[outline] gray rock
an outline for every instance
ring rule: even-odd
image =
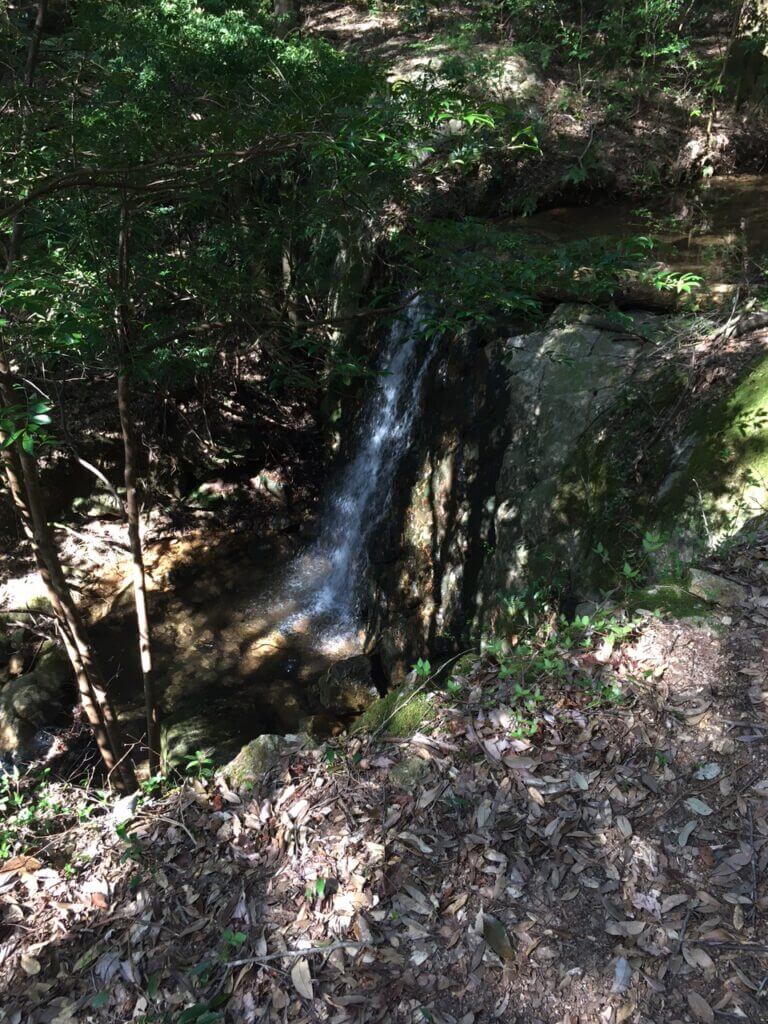
[[[337,714],[344,715],[360,714],[379,698],[379,693],[373,682],[370,659],[363,654],[335,663],[321,678],[319,684],[319,699],[323,707]]]
[[[704,570],[692,569],[688,589],[691,594],[711,603],[724,606],[731,606],[744,604],[748,599],[748,593],[745,587],[737,583]]]
[[[419,757],[409,757],[392,766],[389,772],[388,778],[391,784],[398,789],[411,790],[429,774],[429,765]]]
[[[61,722],[72,702],[72,670],[66,658],[55,646],[41,652],[34,670],[17,677],[5,685],[0,692],[0,753],[22,752],[40,728]]]
[[[315,746],[314,741],[305,734],[280,736],[269,734],[264,734],[251,741],[242,748],[235,758],[218,771],[234,789],[257,790],[262,786],[269,774],[280,765],[282,759],[294,751],[307,746],[311,747]]]
[[[141,793],[137,791],[117,800],[113,808],[112,814],[112,818],[115,825],[125,824],[134,817],[138,804]]]

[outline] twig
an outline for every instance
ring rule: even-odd
[[[681,953],[689,921],[693,908],[689,906],[681,928],[677,951],[678,955]]]
[[[752,902],[750,916],[751,922],[754,927],[757,911],[757,903],[758,887],[756,869],[756,854],[754,842],[754,827],[752,806],[751,801],[748,805],[748,815],[750,835],[750,846],[752,851],[752,855],[750,863],[751,869],[751,892]]]
[[[308,949],[288,950],[259,957],[245,958],[226,962],[224,966],[230,968],[256,964],[265,964],[272,961],[287,958],[299,958],[307,956],[325,955],[339,949],[351,948],[356,949],[372,948],[380,943],[373,941],[364,942],[346,941],[339,941],[323,946],[313,947]]]
[[[181,821],[167,816],[159,815],[154,815],[152,820],[158,820],[163,821],[181,828],[188,836],[195,847],[197,847],[198,843],[194,836],[186,825]]]

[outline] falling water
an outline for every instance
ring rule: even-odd
[[[340,638],[349,638],[357,630],[361,579],[371,532],[387,511],[396,469],[410,442],[415,415],[418,407],[422,380],[431,354],[421,345],[423,313],[417,299],[407,307],[405,316],[393,326],[378,367],[381,378],[369,401],[356,451],[329,500],[318,540],[294,562],[290,585],[296,599],[297,611],[285,622],[288,630],[299,620],[310,623],[326,645]]]

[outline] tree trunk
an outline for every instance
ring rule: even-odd
[[[152,657],[151,634],[148,612],[147,593],[140,525],[140,516],[137,489],[135,428],[133,418],[128,377],[124,368],[118,375],[117,394],[124,449],[124,469],[129,542],[131,551],[134,599],[136,612],[141,666],[144,694],[150,775],[156,775],[160,769],[160,732]]]
[[[161,768],[160,747],[160,731],[152,656],[151,633],[148,611],[146,579],[141,534],[140,513],[137,486],[137,453],[135,423],[132,408],[130,381],[128,376],[131,347],[131,313],[129,301],[129,219],[125,204],[121,212],[118,252],[118,283],[120,302],[116,318],[120,365],[117,381],[117,397],[124,449],[124,475],[126,491],[126,509],[132,565],[133,587],[145,705],[146,725],[150,775],[156,775]]]
[[[131,763],[126,758],[126,750],[119,727],[79,611],[72,598],[60,561],[51,529],[46,517],[34,459],[18,443],[2,448],[2,458],[10,491],[26,533],[31,542],[37,566],[49,595],[60,633],[75,673],[82,705],[110,777],[114,775],[117,788],[129,792],[136,789],[136,780]],[[0,349],[0,399],[7,406],[14,405],[13,379],[9,363],[4,353]]]
[[[299,0],[273,0],[273,7],[274,15],[277,21],[277,34],[281,37],[285,37],[298,26],[300,11],[300,5]]]
[[[48,5],[48,0],[39,0],[37,7],[37,13],[27,53],[27,57],[25,69],[25,84],[29,89],[32,86],[39,53],[40,44],[42,39],[45,19]]]

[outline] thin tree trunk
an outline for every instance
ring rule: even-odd
[[[17,443],[2,449],[2,458],[9,487],[25,531],[31,542],[37,566],[49,595],[62,639],[75,672],[82,705],[108,772],[115,775],[118,788],[130,792],[137,787],[132,765],[125,758],[125,748],[119,727],[79,611],[72,598],[59,558],[52,532],[46,517],[34,459]],[[0,351],[0,398],[7,407],[14,403],[10,366],[4,352]]]
[[[25,84],[29,89],[32,86],[36,67],[38,59],[41,40],[43,35],[44,23],[49,0],[39,0],[37,7],[37,13],[27,53],[27,57],[25,71]]]
[[[131,348],[131,312],[128,299],[129,289],[129,217],[125,204],[121,212],[118,252],[118,286],[120,294],[120,305],[116,316],[120,363],[117,382],[117,397],[124,448],[124,475],[126,491],[126,509],[132,565],[133,587],[145,705],[146,725],[150,775],[156,775],[160,769],[160,730],[152,655],[151,630],[148,612],[147,589],[141,535],[140,513],[137,486],[137,445],[129,376],[129,363]]]
[[[274,15],[277,20],[276,33],[279,37],[285,37],[298,26],[300,14],[300,4],[299,0],[273,0],[273,11]]]
[[[150,775],[156,775],[160,769],[160,731],[152,656],[151,633],[148,611],[146,580],[140,526],[140,516],[137,490],[135,430],[128,377],[124,369],[118,375],[117,393],[124,448],[126,503],[129,541],[132,561],[133,585],[144,693]]]

